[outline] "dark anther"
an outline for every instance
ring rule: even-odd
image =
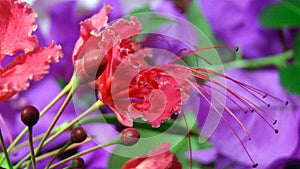
[[[277,135],[279,132],[279,131],[280,130],[276,129],[274,130]]]
[[[254,168],[258,167],[258,163],[256,163],[252,165],[252,168]]]
[[[273,125],[277,124],[277,120],[276,119],[273,123]]]
[[[239,51],[239,46],[235,46],[234,50],[237,52]]]

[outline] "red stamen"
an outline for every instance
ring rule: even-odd
[[[203,68],[197,67],[199,68],[194,68],[194,69],[209,73],[225,78],[230,80],[237,84],[239,84],[243,86],[244,86],[250,90],[259,94],[259,93],[264,97],[262,98],[267,98],[265,97],[269,96],[274,99],[280,102],[282,102],[287,105],[288,103],[288,101],[285,101],[274,96],[269,94],[269,93],[266,92],[249,85],[236,80],[230,77],[218,72],[211,70],[210,70]]]
[[[225,96],[234,104],[242,111],[245,113],[246,112],[248,111],[244,109],[233,99],[233,98],[227,95],[223,92],[216,88],[205,84],[200,84],[202,85],[210,88]]]
[[[258,164],[254,162],[254,161],[251,156],[244,144],[238,134],[234,129],[230,123],[228,121],[217,109],[208,99],[202,92],[200,92],[198,88],[192,84],[191,84],[199,93],[206,101],[219,115],[230,129],[232,130],[235,136],[236,136],[243,148],[251,162],[252,162],[253,166],[257,166]]]
[[[248,131],[244,125],[231,110],[223,103],[218,98],[214,96],[208,91],[200,85],[196,84],[193,82],[188,80],[191,84],[192,82],[194,87],[195,86],[199,88],[203,91],[209,95],[214,99],[224,108],[225,108],[225,109],[238,123],[240,125],[250,141],[251,139],[250,135]],[[197,91],[201,92],[200,90]]]

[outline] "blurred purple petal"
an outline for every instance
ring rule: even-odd
[[[233,46],[238,45],[241,47],[243,53],[246,58],[257,58],[263,56],[276,54],[281,52],[292,46],[285,46],[286,42],[292,41],[293,38],[285,33],[278,30],[272,30],[264,28],[260,25],[258,17],[260,12],[268,5],[272,3],[278,2],[278,0],[265,0],[261,1],[257,0],[247,0],[243,1],[235,0],[227,0],[221,1],[213,0],[211,1],[199,0],[200,6],[203,12],[211,26],[216,35],[222,40],[226,43]]]
[[[298,158],[299,159],[293,158],[284,158],[280,159],[276,161],[271,165],[266,168],[267,169],[299,169],[300,167],[300,159]]]
[[[193,151],[193,160],[197,160],[198,161],[202,164],[206,164],[213,163],[215,159],[216,161],[217,155],[217,151],[213,148],[209,148],[211,149],[205,149],[201,150]],[[189,156],[189,153],[186,153],[186,156]]]
[[[246,166],[233,161],[234,160],[229,159],[225,157],[220,157],[216,162],[215,169],[254,169],[250,166]]]

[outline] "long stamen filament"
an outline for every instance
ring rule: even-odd
[[[191,84],[199,93],[212,108],[216,111],[223,120],[228,127],[232,130],[234,134],[237,138],[242,146],[246,153],[253,165],[253,166],[257,166],[257,163],[255,163],[247,149],[241,139],[237,132],[236,132],[232,126],[228,121],[222,114],[208,99],[204,94],[200,91],[199,90],[192,82]]]
[[[245,133],[249,139],[250,141],[251,139],[250,135],[248,131],[244,125],[231,110],[223,103],[218,98],[214,96],[208,91],[200,85],[196,84],[193,84],[193,86],[195,86],[199,88],[203,91],[209,95],[218,102],[221,106],[225,108],[225,109],[238,123],[242,128]],[[188,81],[191,83],[194,83],[190,81]],[[199,92],[201,92],[200,89]]]

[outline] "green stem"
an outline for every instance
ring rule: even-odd
[[[2,134],[1,127],[0,129],[0,139],[2,150],[3,152],[8,165],[9,169],[13,169],[11,162],[10,162],[8,154],[5,146],[4,141]]]
[[[50,152],[48,152],[37,157],[36,160],[37,162],[53,156],[54,155],[58,152],[61,151],[57,149],[55,150],[54,150]],[[80,146],[81,145],[82,145],[91,141],[91,139],[89,136],[85,141],[81,143],[77,143],[70,146],[66,149],[67,151],[70,150],[74,149]],[[30,161],[26,161],[24,162],[23,162],[21,166],[19,168],[29,164],[30,164]]]
[[[286,65],[287,64],[287,60],[292,58],[293,56],[293,51],[291,50],[288,51],[277,55],[250,60],[236,60],[226,63],[223,64],[223,68],[225,69],[236,68],[258,68],[267,66],[271,66],[282,67]],[[220,66],[212,66],[207,68],[217,70],[219,69],[218,67]]]
[[[33,132],[32,128],[33,128],[32,126],[28,126],[28,137],[30,149],[32,165],[33,169],[36,169],[36,161],[34,151],[33,145],[32,134],[32,130]]]
[[[46,141],[45,140],[43,145],[47,145],[49,143],[62,133],[66,131],[76,124],[77,123],[83,118],[93,111],[98,109],[99,107],[103,105],[103,103],[99,100],[96,102],[87,110],[75,119],[69,123],[65,126],[64,124],[62,129],[61,129],[47,140]],[[17,168],[21,166],[22,166],[23,163],[30,157],[29,154],[23,158],[16,166],[17,166]]]
[[[37,148],[35,151],[36,156],[40,151],[44,144],[44,143],[51,132],[54,126],[61,115],[65,109],[67,105],[70,101],[71,100],[74,93],[79,86],[80,84],[77,78],[76,79],[76,75],[73,75],[71,81],[70,80],[71,89],[70,89],[68,94],[62,105],[59,110],[52,122],[48,128],[42,139]],[[28,155],[24,157],[16,166],[19,167],[29,158],[29,155]]]
[[[72,81],[67,85],[66,85],[64,89],[47,105],[40,113],[40,117],[42,117],[55,103],[59,100],[68,92],[69,92],[72,86]],[[15,145],[19,142],[26,133],[28,129],[27,127],[23,129],[20,133],[14,140],[10,145],[7,150],[8,153],[10,153],[13,149]],[[4,160],[3,155],[0,160],[0,164],[2,164],[3,160]]]
[[[92,106],[79,116],[75,119],[69,123],[62,129],[49,138],[45,143],[45,145],[46,145],[53,140],[62,133],[66,131],[72,127],[82,119],[88,115],[89,114],[96,110],[103,105],[103,104],[104,103],[99,100],[92,105]]]
[[[70,140],[61,148],[60,149],[54,156],[53,155],[50,161],[49,159],[48,165],[47,163],[46,169],[49,169],[50,166],[54,160],[68,148],[73,142]]]
[[[89,153],[100,149],[104,147],[106,147],[112,145],[119,144],[120,142],[120,137],[117,137],[117,138],[107,143],[101,144],[102,145],[95,146],[91,148],[76,154],[61,161],[51,166],[50,165],[50,169],[56,168],[58,166],[64,163],[74,159],[74,158],[79,157],[81,156]]]
[[[56,123],[62,114],[65,109],[72,98],[74,93],[79,86],[80,84],[79,80],[76,77],[76,75],[73,75],[72,79],[73,83],[72,87],[66,98],[56,115],[46,132],[40,143],[37,148],[35,154],[38,154],[43,146],[45,141],[51,132]]]
[[[171,120],[164,121],[159,128],[154,128],[149,125],[150,124],[142,123],[135,123],[135,121],[133,126],[136,128],[141,128],[151,130],[159,131],[164,132],[166,131],[173,134],[180,134],[185,133],[186,129],[186,127],[179,125],[178,125]],[[86,118],[75,124],[76,126],[81,124],[100,123],[107,123],[111,124],[120,125],[119,121],[116,119],[115,115],[111,114],[102,114],[102,116],[99,116]],[[199,133],[195,130],[190,130],[190,134],[195,136],[199,137]],[[173,129],[172,130],[168,130],[172,125]]]
[[[73,163],[68,166],[63,168],[64,169],[71,169],[75,168],[74,164]]]

